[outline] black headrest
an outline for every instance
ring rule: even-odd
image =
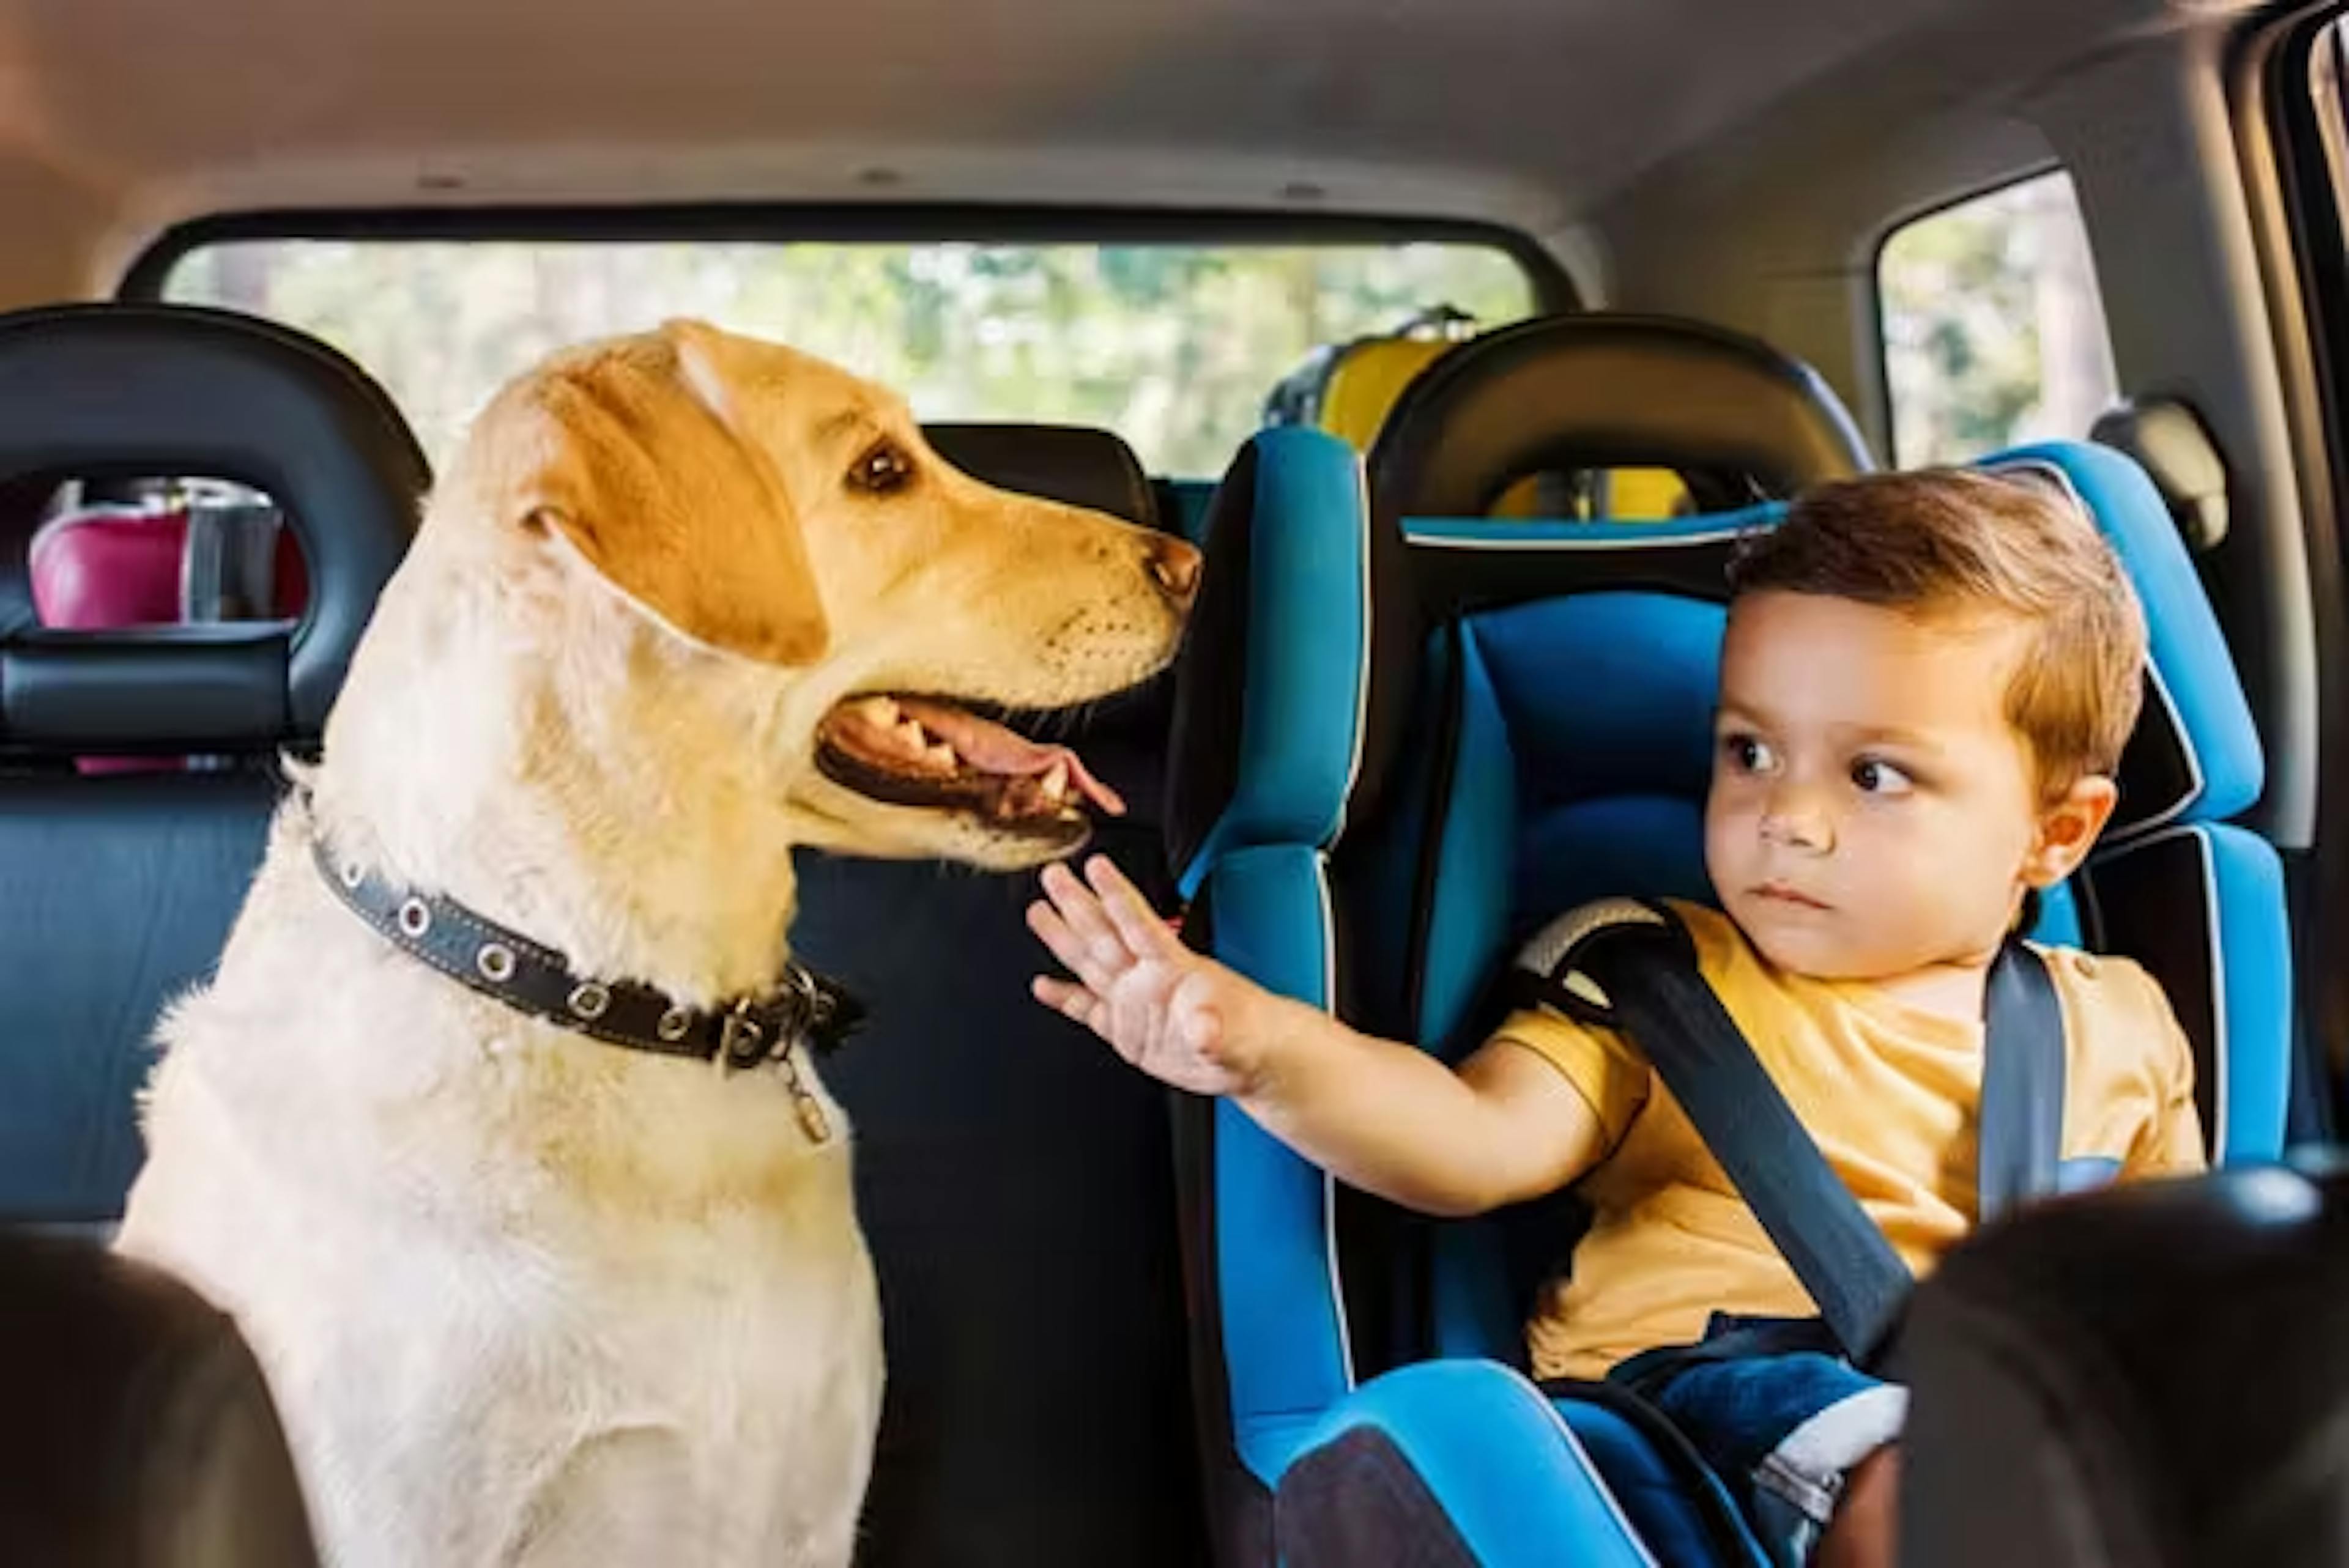
[[[2240,1166],[2197,1180],[2141,1182],[2046,1203],[1969,1240],[1918,1291],[1892,1364],[1913,1388],[1902,1471],[1899,1562],[1916,1568],[1997,1563],[2002,1568],[2178,1568],[2256,1563],[2280,1568],[2341,1563],[2349,1469],[2349,1336],[2343,1335],[2339,1305],[2349,1287],[2349,1172],[2308,1161],[2308,1170]]]
[[[189,631],[18,634],[0,639],[0,745],[12,749],[233,749],[304,741],[318,735],[377,598],[412,539],[429,475],[424,456],[390,398],[353,363],[325,345],[274,324],[218,311],[160,305],[90,304],[53,307],[0,316],[0,486],[26,478],[199,476],[233,480],[267,492],[284,511],[302,547],[310,583],[309,606],[298,623]],[[0,519],[0,562],[21,561],[35,517]]]
[[[997,487],[1088,507],[1143,526],[1160,527],[1154,495],[1145,472],[1126,442],[1112,432],[1088,428],[1040,424],[949,423],[924,426],[924,434],[938,453],[965,472]]]
[[[1863,438],[1829,387],[1809,368],[1755,340],[1704,324],[1660,316],[1590,314],[1538,318],[1483,335],[1449,349],[1413,380],[1383,425],[1368,460],[1373,502],[1394,516],[1481,516],[1510,483],[1547,469],[1661,468],[1680,472],[1704,511],[1725,510],[1756,500],[1787,496],[1813,483],[1871,468]]]
[[[299,1480],[261,1370],[232,1320],[164,1271],[77,1240],[0,1231],[0,1379],[9,1390],[10,1418],[0,1430],[0,1533],[9,1561],[121,1564],[121,1568],[207,1568],[232,1563],[259,1568],[305,1568],[316,1561]]]

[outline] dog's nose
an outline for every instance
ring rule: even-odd
[[[1201,574],[1203,557],[1198,549],[1182,541],[1166,536],[1154,542],[1149,563],[1150,573],[1168,598],[1180,609],[1187,609],[1195,596]]]

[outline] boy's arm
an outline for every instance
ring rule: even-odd
[[[1236,1098],[1265,1129],[1342,1181],[1423,1213],[1445,1216],[1470,1215],[1553,1191],[1581,1176],[1605,1153],[1606,1141],[1598,1117],[1578,1091],[1548,1062],[1509,1040],[1494,1041],[1473,1054],[1456,1072],[1415,1047],[1360,1034],[1310,1009],[1302,1009],[1320,1026],[1289,1032],[1269,1057],[1258,1087]]]
[[[1086,864],[1087,886],[1062,867],[1047,868],[1042,882],[1050,902],[1030,905],[1029,924],[1077,978],[1075,983],[1038,977],[1036,996],[1092,1029],[1130,1062],[1178,1088],[1231,1098],[1277,1138],[1347,1183],[1428,1214],[1471,1214],[1552,1190],[1582,1174],[1605,1150],[1599,1118],[1573,1086],[1533,1051],[1502,1040],[1477,1051],[1456,1073],[1414,1047],[1360,1034],[1309,1006],[1269,993],[1218,963],[1184,948],[1109,861],[1096,856]]]

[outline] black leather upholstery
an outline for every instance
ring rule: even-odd
[[[999,488],[1044,496],[1100,511],[1131,522],[1157,527],[1155,497],[1146,474],[1126,443],[1112,432],[1086,428],[1040,425],[945,423],[926,425],[923,433],[940,455],[965,471]]]
[[[858,1211],[880,1274],[890,1374],[860,1556],[864,1568],[1017,1568],[1069,1563],[1185,1568],[1203,1561],[1165,1095],[1083,1031],[1031,1002],[1026,982],[1046,961],[1021,921],[1035,880],[937,864],[852,860],[803,852],[793,949],[868,1004],[865,1028],[823,1071],[856,1124]],[[941,453],[983,480],[1156,524],[1154,496],[1123,442],[1094,431],[1000,425],[929,430]],[[1158,829],[1169,688],[1164,678],[1044,729],[1070,742],[1130,802],[1129,817],[1098,823],[1095,842],[1156,899],[1170,895]]]
[[[264,321],[186,306],[67,305],[0,316],[0,484],[34,476],[92,478],[188,475],[232,480],[267,492],[284,508],[299,538],[312,583],[310,607],[285,644],[281,696],[286,725],[207,741],[217,750],[231,738],[261,750],[317,735],[376,598],[412,538],[429,472],[419,449],[388,397],[354,365],[322,344]],[[184,700],[219,695],[222,669],[216,647],[150,640],[135,702],[119,688],[107,704],[117,732],[169,731]],[[34,516],[21,508],[0,518],[0,561],[12,574],[21,563]],[[45,738],[0,730],[0,743],[18,748]],[[119,648],[91,655],[119,662]]]
[[[1413,381],[1384,423],[1368,460],[1374,500],[1402,516],[1480,516],[1510,482],[1551,469],[1652,467],[1680,471],[1705,511],[1728,509],[1870,467],[1864,441],[1837,400],[1815,372],[1753,338],[1675,317],[1591,314],[1539,318],[1483,335],[1450,349]]]
[[[79,1241],[0,1232],[0,1387],[7,1390],[7,1420],[0,1425],[0,1562],[109,1568],[306,1568],[316,1562],[301,1493],[276,1414],[256,1363],[232,1322],[168,1274]]]
[[[7,999],[0,1023],[0,1217],[61,1222],[113,1220],[143,1158],[133,1100],[153,1061],[150,1041],[163,1004],[212,970],[260,858],[275,789],[272,778],[252,772],[0,779],[0,995]]]
[[[2271,1168],[2238,1170],[2190,1181],[2133,1185],[2050,1204],[1961,1246],[1918,1293],[1899,1354],[1914,1389],[1903,1470],[1901,1563],[1909,1568],[1993,1563],[2002,1568],[2117,1568],[2333,1565],[2349,1559],[2349,1342],[2339,1310],[2349,1286],[2349,1173],[2309,1175]]]
[[[141,1158],[132,1098],[151,1068],[154,1026],[167,1001],[209,974],[257,865],[276,791],[274,773],[261,769],[81,776],[66,760],[80,752],[270,750],[315,739],[378,594],[411,536],[427,475],[414,441],[380,390],[341,356],[277,326],[217,313],[161,307],[72,306],[0,317],[0,488],[19,476],[206,475],[250,482],[283,501],[300,533],[313,585],[303,622],[92,634],[0,628],[0,1217],[101,1224],[115,1218]],[[0,515],[0,569],[17,573],[36,508]]]
[[[146,629],[112,634],[78,632],[22,634],[0,643],[0,731],[16,747],[52,751],[228,751],[295,737],[288,704],[289,631],[282,625],[244,624]]]

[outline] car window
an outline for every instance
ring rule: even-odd
[[[1879,251],[1876,273],[1894,457],[1903,466],[1963,461],[2027,439],[2086,437],[2095,418],[2117,399],[2116,374],[2085,224],[2072,181],[2060,170],[2003,187],[1915,219],[1892,232]]]
[[[1490,325],[1531,315],[1537,296],[1524,267],[1499,247],[1464,242],[1326,244],[763,242],[419,240],[236,239],[188,251],[163,279],[163,297],[267,315],[332,342],[385,382],[436,461],[445,459],[463,425],[501,382],[557,346],[688,315],[792,344],[899,389],[924,419],[1039,420],[1098,425],[1121,433],[1154,473],[1217,476],[1259,422],[1268,392],[1309,348],[1379,331],[1433,305],[1451,305]]]

